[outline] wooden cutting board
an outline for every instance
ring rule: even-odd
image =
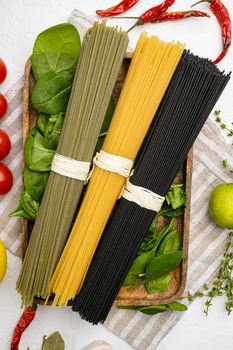
[[[119,306],[134,305],[143,305],[141,306],[152,305],[167,304],[173,302],[182,295],[185,287],[187,275],[188,252],[189,238],[190,210],[191,187],[192,169],[192,150],[191,150],[182,168],[177,175],[174,183],[182,183],[184,184],[187,195],[186,207],[183,216],[175,218],[175,226],[180,233],[183,251],[183,259],[181,264],[175,271],[171,273],[172,278],[168,288],[165,292],[161,293],[148,294],[144,286],[138,287],[132,290],[126,287],[122,287],[116,300],[115,304]],[[24,82],[23,107],[23,146],[24,144],[28,133],[35,124],[37,116],[37,111],[31,106],[31,93],[35,83],[31,69],[31,59],[29,58],[25,65]],[[117,101],[127,73],[131,58],[131,54],[128,52],[120,69],[113,93],[114,100]],[[26,219],[22,219],[22,252],[24,258],[31,232],[34,224]],[[158,228],[161,229],[168,223],[168,218],[159,217],[157,224]],[[43,299],[36,299],[36,303],[43,304]]]

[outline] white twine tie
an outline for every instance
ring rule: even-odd
[[[125,198],[127,200],[135,203],[142,207],[153,211],[158,212],[161,208],[165,199],[165,197],[163,197],[145,188],[138,186],[134,185],[129,181],[127,181],[125,187],[122,192],[121,197]]]
[[[57,153],[54,156],[51,167],[51,170],[63,176],[64,176],[78,180],[82,181],[86,181],[87,180],[90,169],[90,162],[78,161]]]
[[[93,160],[93,164],[98,167],[108,171],[116,173],[126,178],[128,178],[131,174],[131,170],[133,166],[133,161],[129,159],[119,156],[108,153],[102,150],[98,153],[97,151],[96,155]]]

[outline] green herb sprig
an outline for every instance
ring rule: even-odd
[[[229,316],[233,309],[233,230],[229,234],[228,242],[227,242],[225,251],[223,257],[221,261],[219,270],[216,278],[214,278],[209,284],[204,284],[202,288],[193,294],[189,293],[188,294],[187,298],[190,302],[199,297],[206,297],[205,303],[204,312],[208,317],[209,309],[213,304],[213,300],[215,297],[224,295],[227,297],[227,301],[225,303],[225,308]]]
[[[223,122],[221,117],[220,116],[221,111],[220,110],[216,110],[214,113],[216,116],[215,120],[220,126],[220,127],[228,132],[227,136],[232,137],[233,135],[233,129],[228,128],[226,124]],[[233,121],[232,124],[233,126]]]
[[[220,118],[221,110],[215,110],[214,113],[215,117],[216,116],[215,120],[218,125],[219,123],[220,128],[226,131],[228,137],[233,137],[233,129],[230,128],[223,122],[221,116]],[[233,173],[233,166],[229,164],[229,163],[227,159],[223,159],[222,162],[223,167],[227,169],[229,169],[230,173]],[[233,121],[231,124],[233,125]],[[233,141],[232,144],[233,146]]]

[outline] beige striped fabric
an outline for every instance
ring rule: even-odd
[[[232,178],[222,166],[222,158],[231,158],[231,148],[227,146],[214,122],[209,119],[195,143],[194,152],[194,160],[190,233],[189,266],[187,289],[196,290],[216,272],[224,247],[227,234],[213,223],[209,218],[207,204],[211,190],[218,184],[222,182],[232,182]],[[6,94],[9,104],[7,116],[1,121],[0,125],[10,136],[13,146],[10,155],[6,158],[6,162],[12,170],[14,175],[14,186],[9,194],[0,198],[0,238],[5,242],[8,249],[14,254],[21,256],[21,234],[20,219],[14,218],[8,218],[8,213],[12,211],[18,204],[19,195],[22,184],[22,162],[23,158],[22,147],[22,97],[23,79],[20,79]],[[147,316],[130,310],[118,310],[114,306],[105,324],[108,329],[125,340],[135,348],[142,350],[154,350],[160,342],[182,317],[182,313],[168,313],[152,316]],[[91,19],[80,11],[75,10],[69,20],[84,34],[85,30],[91,23]]]
[[[14,254],[21,256],[21,233],[20,220],[16,218],[9,218],[8,214],[15,209],[18,204],[18,200],[22,183],[22,160],[23,156],[22,145],[22,109],[23,104],[22,100],[23,84],[23,77],[5,94],[9,104],[7,113],[1,121],[0,124],[0,128],[7,132],[11,140],[12,146],[11,152],[3,162],[7,164],[13,172],[14,182],[12,190],[6,196],[0,196],[0,238],[5,242],[8,249]]]

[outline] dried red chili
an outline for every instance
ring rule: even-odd
[[[175,0],[165,0],[164,2],[150,9],[145,12],[140,16],[139,20],[141,23],[139,24],[144,24],[152,21],[157,17],[158,17],[165,12],[166,12],[169,7],[174,4]]]
[[[32,306],[34,307],[27,307],[21,316],[14,330],[11,342],[10,349],[11,350],[18,350],[21,337],[23,333],[28,327],[34,318],[36,313],[36,306]]]
[[[98,15],[104,17],[114,16],[125,12],[137,3],[140,0],[123,0],[118,4],[105,10],[97,10],[96,13]]]
[[[206,12],[189,10],[191,11],[168,12],[166,12],[152,21],[152,23],[156,23],[161,22],[172,20],[179,20],[191,17],[211,17]]]
[[[160,16],[167,11],[168,8],[174,4],[175,0],[165,0],[164,2],[160,4],[149,9],[145,12],[139,17],[137,22],[128,30],[128,32],[138,25],[142,25],[146,23],[154,21],[156,18]]]
[[[226,55],[231,45],[232,39],[232,28],[230,16],[228,11],[224,4],[219,0],[202,0],[193,5],[194,6],[200,3],[206,2],[210,3],[210,6],[218,21],[221,27],[222,33],[223,49],[221,53],[214,62],[214,63],[218,64]]]

